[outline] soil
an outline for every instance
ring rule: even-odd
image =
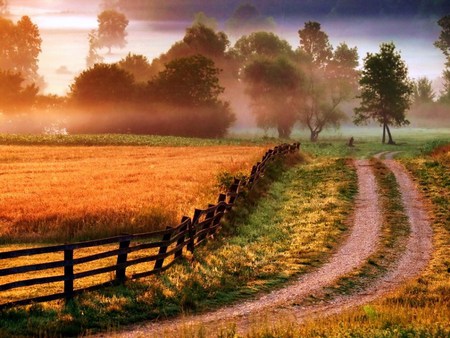
[[[381,230],[381,212],[378,200],[376,180],[369,160],[355,160],[358,178],[358,192],[352,228],[349,235],[337,251],[331,256],[329,261],[316,270],[303,276],[285,287],[254,299],[217,310],[209,313],[137,325],[118,332],[97,335],[97,337],[150,337],[178,336],[182,333],[200,327],[205,336],[215,336],[224,328],[235,324],[238,333],[243,335],[258,327],[258,323],[264,323],[289,321],[298,323],[312,317],[338,313],[346,309],[367,303],[395,290],[411,279],[419,275],[429,261],[432,250],[432,231],[427,213],[419,193],[404,167],[393,159],[394,153],[385,152],[377,155],[395,175],[402,195],[402,201],[410,223],[411,231],[407,241],[406,249],[391,270],[362,292],[339,296],[327,301],[313,302],[310,306],[305,300],[312,297],[344,275],[352,272],[365,263],[368,257],[376,251]]]

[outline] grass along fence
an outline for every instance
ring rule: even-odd
[[[184,216],[180,224],[174,227],[169,227],[165,230],[148,233],[125,235],[85,242],[0,252],[0,310],[11,307],[61,299],[68,301],[81,292],[98,289],[110,285],[123,283],[127,279],[137,279],[164,271],[173,265],[186,251],[193,252],[197,246],[212,236],[220,226],[221,218],[231,210],[242,189],[251,190],[263,174],[267,165],[276,158],[299,150],[300,143],[281,145],[267,151],[260,162],[254,165],[249,176],[241,179],[236,179],[225,194],[220,194],[217,203],[209,205],[207,209],[196,209],[192,218]],[[38,263],[27,265],[15,264],[14,259],[24,260],[35,261]],[[27,288],[35,287],[30,291],[17,292]],[[36,288],[39,284],[43,288]]]

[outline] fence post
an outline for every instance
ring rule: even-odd
[[[194,216],[191,223],[189,225],[189,243],[187,249],[192,253],[194,253],[195,243],[195,236],[196,230],[195,228],[201,215],[201,210],[197,209],[195,209]]]
[[[129,237],[119,243],[119,249],[120,251],[117,258],[116,278],[116,282],[121,283],[123,283],[126,279],[126,266],[119,266],[126,263],[127,262],[127,258],[128,252],[125,250],[128,249],[130,245],[131,240]]]
[[[162,242],[163,242],[161,246],[160,247],[158,254],[165,254],[167,251],[168,246],[165,242],[169,241],[171,238],[174,231],[174,229],[170,226],[165,229],[167,230],[171,229],[172,231],[163,235]],[[154,269],[152,270],[158,270],[162,268],[163,264],[165,258],[160,258],[155,261]]]
[[[73,249],[74,248],[69,247],[68,247],[64,249],[64,293],[66,305],[73,297],[74,272]]]
[[[185,216],[183,216],[181,221],[182,225],[184,222],[188,221],[188,223],[180,227],[179,231],[182,232],[186,231],[189,226],[191,222],[189,217]],[[175,254],[174,259],[176,259],[182,256],[182,253],[183,247],[176,251]],[[181,245],[185,240],[185,236],[184,233],[178,240],[177,242],[177,246]]]

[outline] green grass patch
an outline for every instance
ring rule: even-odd
[[[208,139],[170,136],[146,135],[120,134],[92,134],[55,135],[13,134],[0,134],[0,145],[32,145],[65,146],[198,146],[237,145],[249,145],[274,144],[279,143],[276,139],[258,138],[228,138]]]

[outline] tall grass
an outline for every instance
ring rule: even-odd
[[[318,263],[336,247],[346,228],[345,220],[352,207],[353,197],[356,191],[356,176],[353,168],[346,165],[344,160],[326,159],[319,163],[296,164],[288,169],[279,161],[267,171],[262,185],[248,197],[249,204],[239,206],[237,215],[231,218],[217,238],[198,248],[194,256],[173,267],[160,275],[128,283],[124,286],[111,288],[77,297],[66,309],[58,302],[1,312],[0,319],[0,333],[63,335],[74,335],[91,330],[109,329],[145,319],[168,317],[185,312],[199,312],[225,305],[280,286],[289,279],[308,270]]]
[[[265,148],[257,146],[247,147],[236,146],[220,147],[97,147],[61,146],[57,147],[41,146],[0,146],[0,238],[2,243],[39,242],[64,242],[105,237],[125,233],[136,233],[164,229],[167,225],[177,225],[183,215],[191,215],[195,207],[202,208],[215,201],[220,190],[215,186],[218,173],[225,170],[232,175],[250,171],[251,166],[260,158]]]

